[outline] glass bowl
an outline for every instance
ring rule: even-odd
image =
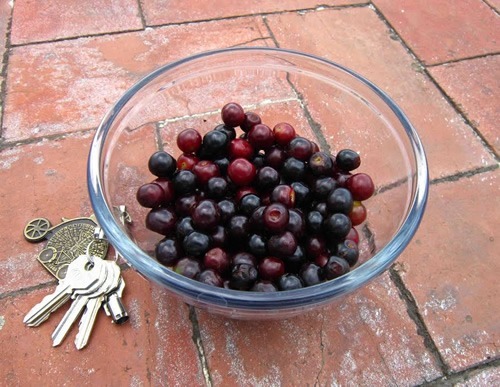
[[[234,318],[252,319],[289,317],[329,303],[354,291],[386,271],[406,247],[416,231],[423,216],[428,193],[428,169],[423,147],[416,131],[398,106],[378,87],[353,71],[337,63],[304,53],[274,48],[233,48],[199,54],[166,65],[148,75],[126,92],[105,116],[94,137],[89,155],[88,182],[91,203],[96,216],[110,242],[132,267],[148,279],[166,288],[189,304]],[[368,219],[357,228],[360,235],[360,260],[355,268],[342,277],[303,289],[270,293],[249,292],[213,287],[182,276],[157,262],[154,257],[154,246],[163,237],[145,229],[144,222],[148,210],[139,206],[135,196],[139,186],[154,179],[147,167],[148,158],[155,150],[164,149],[176,157],[180,154],[175,141],[177,133],[188,127],[194,127],[204,133],[221,123],[220,108],[229,101],[239,102],[247,111],[256,111],[268,126],[285,121],[293,125],[299,134],[313,140],[323,149],[334,153],[346,147],[360,152],[362,163],[358,171],[370,174],[376,185],[375,194],[365,202],[368,212]],[[114,207],[125,205],[133,220],[132,226],[124,226]]]

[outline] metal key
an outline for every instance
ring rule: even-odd
[[[122,324],[128,321],[129,317],[127,312],[122,302],[122,297],[125,286],[125,282],[123,278],[121,278],[120,284],[117,289],[106,296],[103,305],[103,307],[107,315],[111,317],[114,323],[118,324]]]
[[[90,337],[97,315],[106,295],[107,294],[113,291],[119,286],[121,279],[121,272],[119,266],[113,261],[105,261],[109,266],[108,276],[111,281],[106,281],[107,287],[104,291],[98,293],[88,300],[87,304],[79,323],[79,329],[75,339],[76,348],[79,350],[86,346]],[[104,287],[100,289],[103,290]]]
[[[102,260],[100,258],[94,257],[94,265],[100,265],[104,268],[100,274],[99,281],[91,287],[73,296],[74,300],[66,313],[52,334],[53,346],[57,346],[60,345],[67,335],[69,331],[81,314],[85,307],[90,297],[91,297],[98,292],[105,286],[108,278],[108,265]]]
[[[99,270],[100,265],[89,267],[88,255],[82,255],[69,264],[66,277],[60,281],[53,293],[46,296],[27,313],[22,321],[29,326],[38,326],[44,321],[48,319],[49,315],[56,310],[70,298],[75,291],[84,290],[90,287],[100,280],[96,274],[95,269]]]

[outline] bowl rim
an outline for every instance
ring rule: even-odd
[[[429,184],[428,164],[423,146],[417,132],[401,108],[382,90],[366,78],[354,71],[336,62],[311,54],[299,51],[272,47],[234,47],[203,52],[180,59],[164,65],[153,71],[131,86],[105,115],[95,133],[88,156],[87,181],[91,204],[98,222],[112,246],[118,251],[135,270],[150,279],[165,286],[175,293],[196,300],[198,303],[232,309],[277,311],[288,309],[312,306],[348,293],[369,282],[387,270],[409,243],[419,226],[427,203]],[[352,271],[336,279],[324,282],[313,286],[295,290],[264,293],[233,290],[206,285],[178,274],[157,262],[136,245],[117,221],[105,199],[101,173],[102,159],[102,152],[109,131],[115,119],[130,99],[141,89],[166,72],[193,61],[234,52],[241,53],[265,53],[286,55],[319,62],[349,75],[369,88],[389,107],[404,128],[410,142],[415,160],[415,192],[404,220],[392,239],[370,259]]]

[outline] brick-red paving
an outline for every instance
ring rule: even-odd
[[[0,374],[5,385],[35,385],[50,382],[60,385],[346,385],[387,386],[426,385],[489,386],[499,384],[498,250],[499,188],[498,152],[500,27],[497,0],[423,1],[288,0],[281,2],[192,2],[149,0],[12,2],[0,1],[0,49],[2,56],[0,167],[0,218],[2,222],[0,264]],[[150,71],[166,63],[202,51],[241,45],[274,46],[305,51],[345,64],[377,84],[401,106],[421,136],[429,159],[431,185],[428,207],[419,232],[389,272],[348,297],[312,313],[285,320],[259,322],[231,320],[191,308],[166,291],[146,281],[132,269],[123,270],[127,286],[123,297],[131,318],[124,326],[113,326],[103,312],[99,316],[88,347],[81,352],[74,349],[75,328],[60,348],[51,347],[50,334],[67,308],[63,307],[38,329],[25,327],[22,320],[27,311],[56,285],[35,259],[45,243],[29,244],[21,234],[28,220],[42,216],[56,224],[63,217],[89,216],[92,212],[85,182],[87,155],[95,128],[102,117],[123,92]],[[151,124],[131,134],[129,144],[120,154],[129,166],[140,164],[139,153],[150,153],[155,146],[155,128]],[[270,105],[262,109],[267,121],[302,116],[295,101],[289,101],[281,111]],[[323,135],[330,145],[336,146],[338,121],[332,113],[330,122],[322,122]],[[167,149],[180,126],[166,125],[160,133]],[[390,174],[390,160],[376,160],[381,181]],[[125,179],[113,188],[118,197],[130,194],[131,186]],[[309,102],[311,117],[324,113],[313,98]],[[384,193],[387,201],[402,194],[395,188]],[[134,219],[140,218],[145,210],[131,205]],[[152,121],[158,118],[153,106],[150,111]],[[140,223],[134,223],[134,232],[142,232]],[[309,127],[298,129],[309,136]]]

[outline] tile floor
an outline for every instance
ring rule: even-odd
[[[500,3],[495,0],[402,0],[327,0],[320,3],[308,0],[265,1],[209,1],[115,0],[88,1],[62,0],[0,0],[0,37],[1,63],[0,216],[3,225],[0,235],[0,385],[13,386],[56,385],[158,386],[163,385],[263,386],[294,385],[397,386],[431,385],[500,386],[500,299],[499,262],[500,174],[498,167],[500,144]],[[29,308],[54,288],[55,282],[35,259],[44,244],[30,244],[23,239],[22,230],[29,219],[87,216],[92,212],[85,183],[86,159],[93,134],[102,116],[125,90],[150,71],[167,62],[201,51],[243,45],[281,47],[304,51],[340,62],[365,75],[388,93],[401,106],[420,133],[429,160],[431,183],[427,212],[418,233],[394,266],[376,281],[337,304],[288,320],[257,322],[230,320],[191,308],[129,270],[123,271],[128,287],[123,299],[131,315],[128,324],[114,327],[104,315],[99,317],[88,347],[78,352],[70,339],[57,348],[51,346],[50,335],[63,309],[38,328],[26,328],[21,321]]]

